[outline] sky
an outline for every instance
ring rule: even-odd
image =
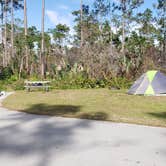
[[[74,19],[71,13],[73,12],[71,11],[78,10],[80,7],[80,0],[45,0],[45,30],[47,30],[53,28],[59,23],[65,24],[69,26],[72,30],[72,28],[74,25]],[[36,26],[39,31],[41,28],[41,14],[42,4],[42,0],[27,0],[27,10],[28,22],[28,26]],[[158,0],[143,0],[145,1],[144,5],[138,10],[144,11],[146,8],[150,8],[153,9],[153,4]],[[23,20],[23,11],[16,11],[15,16]],[[83,3],[88,5],[92,6],[94,0],[83,0]],[[114,1],[119,1],[117,0],[111,0]]]

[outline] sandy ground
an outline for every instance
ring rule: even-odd
[[[153,127],[134,125],[96,121],[73,119],[33,115],[8,110],[1,107],[0,110],[0,165],[5,166],[166,166],[166,128]]]

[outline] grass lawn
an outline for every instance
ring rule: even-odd
[[[11,109],[29,113],[47,115],[56,116],[71,117],[91,119],[100,120],[104,120],[118,122],[123,122],[140,124],[156,126],[161,126],[166,127],[166,97],[159,97],[137,96],[128,95],[123,91],[111,91],[107,89],[82,89],[80,90],[57,90],[46,93],[44,92],[32,92],[18,91],[14,94],[10,96],[3,102],[3,106]]]

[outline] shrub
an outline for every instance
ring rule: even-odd
[[[6,68],[2,68],[0,74],[0,79],[3,80],[8,79],[13,75],[13,71],[12,71],[11,67],[4,67]]]
[[[18,76],[16,75],[12,75],[9,80],[12,82],[17,81],[18,80]]]
[[[55,81],[52,81],[52,87],[56,89],[72,89],[89,88],[104,88],[108,85],[108,81],[100,79],[91,79],[87,77],[85,73],[79,73],[75,74],[70,72],[71,73],[63,73],[65,72],[61,73],[57,78],[53,80]]]
[[[24,90],[24,80],[19,80],[15,82],[13,82],[11,86],[13,90]]]
[[[129,80],[125,78],[121,77],[116,77],[112,78],[109,82],[109,84],[110,88],[117,89],[127,89],[132,85],[132,81]]]
[[[109,87],[112,89],[128,89],[131,85],[131,81],[128,80],[128,79],[121,77],[114,77],[110,79],[101,79],[89,78],[85,72],[75,73],[74,73],[70,71],[66,72],[67,71],[62,71],[56,74],[55,77],[55,79],[51,81],[51,87],[54,89],[68,89],[93,88],[104,88]],[[1,89],[3,90],[7,89],[9,87],[13,89],[14,90],[23,90],[24,88],[24,80],[18,80],[18,79],[17,75],[9,75],[11,74],[10,70],[8,69],[7,69],[3,71],[3,78],[7,78],[6,79],[1,81],[0,84],[0,91]],[[33,75],[29,80],[35,81],[40,79],[38,75]]]

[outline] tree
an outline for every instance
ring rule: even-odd
[[[7,3],[11,3],[10,6],[9,12],[11,13],[11,55],[9,55],[8,60],[8,64],[10,63],[9,61],[12,57],[13,59],[15,55],[14,54],[14,9],[19,10],[17,9],[21,9],[23,8],[22,1],[24,0],[10,0],[12,1],[8,1]],[[20,73],[21,75],[22,67],[23,63],[21,63]]]
[[[63,46],[65,42],[65,39],[66,41],[69,34],[70,29],[67,25],[63,24],[65,25],[61,24],[58,24],[55,29],[50,30],[51,34],[52,32],[53,38],[55,42],[58,46]]]
[[[4,48],[3,61],[3,67],[6,67],[7,65],[7,0],[5,0],[4,16],[5,18],[5,27],[4,32],[5,30],[4,39]]]
[[[14,13],[13,0],[11,0],[11,56],[13,59],[14,55]]]
[[[104,18],[109,12],[109,5],[110,5],[107,0],[95,0],[94,3],[94,13],[98,18],[100,27],[100,31],[102,31],[102,26]]]
[[[28,73],[29,71],[29,59],[28,50],[27,39],[28,33],[27,18],[27,4],[26,0],[24,0],[24,32],[26,41],[25,46],[25,51],[26,63],[26,67]]]
[[[84,46],[83,45],[84,40],[83,27],[83,4],[82,0],[80,0],[80,17],[81,31],[81,38],[80,47]]]
[[[112,46],[113,42],[112,44],[113,39],[112,26],[113,13],[112,4],[110,0],[109,4],[110,18],[110,37],[111,51],[112,54]]]
[[[93,11],[95,16],[96,14],[96,17],[99,23],[100,36],[99,37],[100,41],[104,40],[102,39],[102,35],[103,25],[105,21],[105,17],[108,15],[110,7],[110,2],[109,4],[108,0],[95,0],[94,3],[94,9]]]
[[[77,34],[78,35],[75,35],[77,42],[80,42],[78,43],[76,44],[79,45],[81,48],[85,42],[85,38],[84,34],[85,36],[84,29],[84,21],[85,13],[85,9],[87,6],[83,4],[83,0],[80,0],[80,10],[74,11],[71,13],[76,17],[74,21],[78,24],[74,27]]]
[[[157,23],[159,27],[159,32],[160,32],[158,37],[159,43],[160,41],[161,52],[163,60],[163,62],[166,62],[166,1],[162,0],[158,0],[157,7],[156,5],[157,11],[157,15],[158,13],[157,19]]]
[[[4,17],[4,7],[5,1],[4,0],[0,0],[1,8],[1,12],[0,16],[1,20],[1,37],[2,51],[3,51],[4,44],[3,37],[3,33],[4,27],[3,29]],[[3,55],[3,52],[2,53]]]
[[[122,26],[122,48],[121,50],[123,55],[125,55],[125,46],[126,30],[126,26],[127,20],[130,20],[131,19],[133,14],[134,14],[134,9],[138,8],[142,3],[143,5],[144,0],[119,0],[119,4],[117,4],[113,3],[113,6],[114,10],[119,10],[121,13],[121,18],[122,22],[121,20]]]
[[[29,70],[30,71],[28,71],[31,77],[32,74],[36,74],[37,73],[38,75],[38,71],[40,71],[41,64],[41,60],[39,54],[40,56],[39,49],[40,47],[41,49],[41,34],[37,29],[35,26],[31,26],[33,27],[29,27],[27,31],[28,31],[28,36],[27,34],[26,42],[28,49],[29,55],[30,55],[32,56],[29,56],[28,61],[29,59],[29,65],[28,63],[29,67],[28,66]],[[25,34],[25,31],[24,32]]]
[[[146,9],[143,13],[138,13],[137,18],[137,20],[139,24],[141,27],[140,26],[139,31],[140,35],[146,38],[147,43],[152,44],[154,44],[154,37],[155,35],[153,34],[156,34],[156,29],[153,24],[154,22],[153,14],[151,10],[150,9]]]
[[[1,18],[2,28],[3,26],[3,19],[5,18],[4,35],[4,41],[3,43],[3,39],[2,40],[2,45],[4,44],[3,63],[3,65],[4,67],[8,65],[11,57],[12,57],[14,57],[14,49],[13,51],[14,47],[14,9],[19,9],[23,7],[21,3],[23,1],[21,0],[2,0],[1,2],[0,0],[1,6]],[[8,32],[7,27],[8,29],[7,23],[8,25],[7,14],[9,11],[11,14],[11,38],[10,36],[11,42],[11,56],[10,55],[9,53],[8,55],[8,48],[9,46],[8,47],[7,35],[8,37],[7,30]],[[2,31],[2,38],[3,38],[3,32],[3,28],[1,29]]]
[[[22,3],[23,0],[10,0],[12,1],[8,1],[7,3],[11,3],[11,9],[9,9],[9,11],[11,14],[11,56],[13,59],[14,55],[14,9],[18,9],[23,8]]]
[[[41,77],[44,78],[45,78],[45,55],[44,40],[44,30],[45,16],[45,0],[42,0],[42,25],[41,30],[42,34],[41,45]]]
[[[74,36],[74,42],[73,44],[77,46],[80,46],[81,40],[81,31],[83,31],[83,42],[84,44],[91,43],[91,44],[96,42],[101,34],[100,34],[98,21],[97,20],[95,17],[94,12],[90,11],[90,9],[88,5],[82,5],[83,10],[82,17],[82,26],[81,24],[80,11],[73,11],[72,13],[75,18],[75,20],[74,20],[76,24],[74,27],[74,29],[76,33]]]

